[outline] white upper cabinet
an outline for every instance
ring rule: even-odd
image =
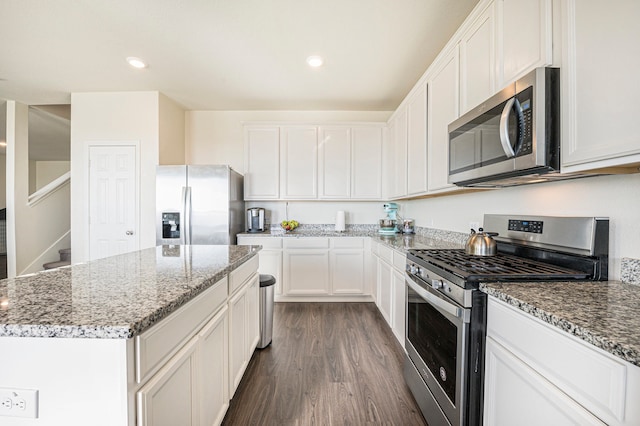
[[[454,185],[448,184],[448,125],[459,116],[458,102],[459,96],[459,54],[458,44],[448,52],[439,58],[428,80],[428,142],[428,191],[440,191],[454,188]]]
[[[424,81],[411,96],[407,103],[407,194],[413,194],[423,193],[427,191],[427,85]]]
[[[498,90],[535,68],[552,64],[552,7],[551,0],[496,0],[497,60],[498,65],[497,72],[498,84],[496,88]]]
[[[561,24],[562,32],[561,102],[562,114],[562,172],[568,172],[627,165],[640,162],[640,133],[627,126],[637,120],[637,101],[640,97],[640,84],[637,79],[640,66],[640,51],[637,44],[640,39],[640,27],[637,22],[640,17],[640,2],[636,0],[622,0],[614,2],[563,0]]]
[[[382,198],[382,185],[383,183],[382,174],[383,131],[382,127],[364,126],[352,127],[351,134],[351,199],[372,199],[377,200]]]
[[[279,199],[279,171],[280,153],[279,149],[280,137],[280,131],[278,127],[270,127],[248,126],[244,128],[245,150],[244,197],[248,200],[254,200]]]
[[[496,70],[495,47],[496,43],[495,30],[495,4],[491,3],[474,21],[468,29],[464,32],[460,41],[460,107],[461,115],[483,102],[495,93]]]
[[[319,132],[319,154],[318,158],[319,162],[319,185],[318,198],[325,199],[346,199],[350,197],[351,155],[351,129],[348,127],[320,127]]]
[[[394,133],[393,140],[393,180],[394,184],[393,188],[392,197],[402,197],[407,195],[407,135],[407,109],[402,105],[392,120]]]
[[[318,132],[315,126],[289,126],[281,128],[280,155],[280,190],[282,199],[317,199],[317,161],[318,153],[317,148]]]

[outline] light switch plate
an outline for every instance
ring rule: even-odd
[[[0,388],[0,416],[20,417],[31,418],[38,418],[38,397],[39,391],[31,389],[5,388]]]

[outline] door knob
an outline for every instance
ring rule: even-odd
[[[130,230],[127,230],[126,233],[126,235],[130,236],[134,234],[134,231]]]

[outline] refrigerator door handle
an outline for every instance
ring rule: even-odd
[[[182,233],[184,237],[181,241],[185,244],[191,244],[191,188],[187,186],[182,188],[182,193],[183,219],[183,226]]]

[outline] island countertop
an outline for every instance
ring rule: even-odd
[[[131,338],[161,320],[257,254],[260,247],[252,246],[161,246],[25,276],[0,280],[0,336],[70,338]]]

